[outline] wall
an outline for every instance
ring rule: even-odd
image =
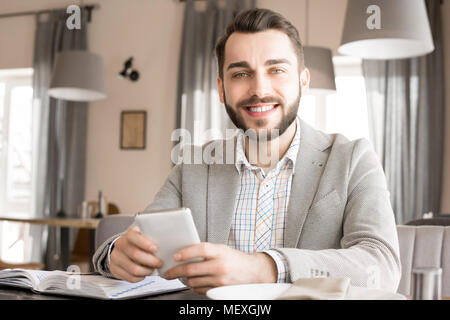
[[[445,66],[445,94],[446,106],[445,135],[444,162],[443,187],[441,201],[441,212],[446,213],[450,213],[450,18],[450,0],[445,0],[442,9],[442,16],[443,30]]]

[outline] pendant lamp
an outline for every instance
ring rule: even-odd
[[[106,98],[106,92],[104,80],[104,71],[103,60],[99,55],[86,51],[72,50],[74,51],[62,51],[56,57],[55,64],[48,94],[54,98],[73,101],[92,101]]]
[[[341,54],[359,57],[365,59],[398,59],[415,57],[425,55],[433,51],[434,46],[425,4],[424,0],[348,0],[344,27],[341,44],[338,50]]]

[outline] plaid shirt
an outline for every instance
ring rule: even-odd
[[[278,282],[290,282],[286,259],[282,254],[270,248],[280,248],[284,247],[285,220],[287,212],[292,180],[300,142],[300,127],[298,117],[296,123],[296,131],[293,141],[283,157],[271,171],[266,176],[262,168],[251,165],[245,156],[244,143],[244,136],[242,132],[238,135],[236,150],[236,167],[240,176],[240,188],[236,197],[234,215],[227,246],[249,253],[262,251],[270,255],[276,263],[278,272]]]

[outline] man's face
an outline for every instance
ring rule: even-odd
[[[309,82],[309,72],[306,68],[300,75],[297,56],[289,37],[281,31],[275,30],[269,30],[264,32],[252,33],[233,33],[228,39],[225,49],[225,55],[223,75],[223,81],[218,77],[218,85],[221,102],[225,104],[227,112],[235,125],[242,130],[254,129],[258,134],[263,130],[267,130],[270,138],[271,129],[278,129],[280,136],[292,123],[296,117],[299,105],[302,87],[306,87]]]

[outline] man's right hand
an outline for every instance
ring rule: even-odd
[[[137,282],[142,280],[147,276],[153,273],[154,269],[162,266],[162,261],[154,255],[157,251],[156,244],[142,234],[137,226],[134,226],[129,229],[115,241],[113,250],[111,251],[110,258],[110,271],[115,278],[125,280],[131,282]]]

